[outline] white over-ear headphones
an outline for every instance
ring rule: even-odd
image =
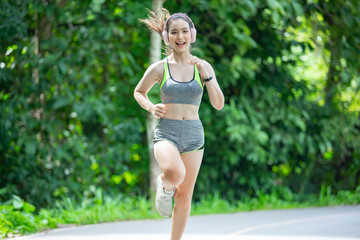
[[[195,27],[193,22],[192,21],[186,14],[180,13],[176,13],[172,15],[166,20],[162,34],[163,39],[166,45],[170,45],[168,33],[166,27],[167,24],[170,19],[175,16],[183,16],[185,17],[191,22],[192,26],[190,27],[191,37],[191,43],[195,42],[196,40],[196,35],[197,31]]]

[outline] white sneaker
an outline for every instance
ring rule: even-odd
[[[169,192],[164,190],[162,181],[161,177],[161,173],[157,178],[156,183],[157,188],[156,197],[156,207],[161,216],[165,217],[169,217],[171,216],[172,208],[172,199],[174,195],[175,191],[175,189]]]

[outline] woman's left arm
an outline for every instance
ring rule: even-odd
[[[224,96],[220,87],[217,81],[215,73],[211,65],[207,62],[203,60],[196,57],[194,57],[191,62],[191,63],[196,64],[197,67],[201,76],[202,80],[213,78],[209,81],[205,82],[205,83],[208,93],[210,100],[210,102],[215,109],[220,110],[224,107]]]

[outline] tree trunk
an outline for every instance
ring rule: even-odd
[[[302,195],[305,193],[305,189],[308,185],[312,172],[313,174],[314,167],[317,161],[318,157],[319,156],[314,155],[311,159],[310,157],[310,161],[306,169],[305,170],[304,176],[299,188],[299,194]]]
[[[37,11],[34,12],[35,24],[34,35],[33,39],[34,49],[34,55],[38,57],[44,55],[41,51],[40,46],[41,41],[45,40],[51,37],[52,31],[52,26],[51,19],[45,16],[41,17]],[[39,92],[39,96],[34,96],[34,100],[36,107],[33,113],[34,118],[39,122],[44,116],[45,99],[45,95],[43,91],[40,86],[40,82],[39,69],[37,65],[33,70],[32,76],[36,87],[38,87]],[[43,143],[45,141],[43,137],[44,126],[40,124],[40,129],[37,134],[37,138],[39,143]],[[43,1],[43,4],[48,3],[45,1]]]
[[[37,56],[39,55],[39,34],[40,36],[39,29],[39,19],[37,11],[36,10],[34,15],[35,19],[35,25],[33,42],[34,46],[34,55]],[[32,76],[36,86],[40,85],[39,84],[39,71],[37,67],[35,67],[33,71]],[[40,110],[38,109],[36,110],[35,111],[34,116],[36,120],[40,120]]]
[[[153,143],[152,142],[157,121],[152,115],[153,114],[148,114],[147,123],[147,136],[149,153],[150,167],[150,190],[153,194],[156,190],[156,178],[161,172],[157,162],[154,155]],[[150,62],[151,64],[161,59],[161,37],[155,31],[151,31],[150,42]],[[164,0],[152,0],[152,9],[158,16],[160,12],[163,5]]]
[[[40,37],[39,15],[37,11],[35,11],[34,15],[35,21],[35,25],[33,41],[34,48],[33,51],[34,56],[38,57],[40,51],[39,47]],[[43,94],[40,93],[38,97],[34,95],[32,101],[36,104],[34,105],[38,105],[37,101],[39,101],[39,106],[34,109],[32,113],[34,118],[38,121],[42,120],[41,119],[41,115],[42,111],[41,103],[42,103],[44,98]],[[32,77],[36,87],[39,87],[39,70],[37,65],[33,70],[32,75]],[[36,133],[38,143],[42,143],[43,139],[41,130]]]
[[[334,98],[336,94],[336,87],[338,83],[336,79],[336,75],[338,75],[336,68],[336,67],[339,63],[339,55],[336,46],[333,46],[330,50],[331,55],[330,57],[329,70],[328,70],[326,83],[325,90],[325,102],[326,106],[332,106],[333,104]]]

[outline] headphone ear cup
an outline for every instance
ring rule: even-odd
[[[163,40],[166,45],[169,45],[170,44],[167,31],[165,29],[162,33]]]
[[[196,41],[196,37],[197,31],[195,28],[191,28],[191,43],[194,43]]]

